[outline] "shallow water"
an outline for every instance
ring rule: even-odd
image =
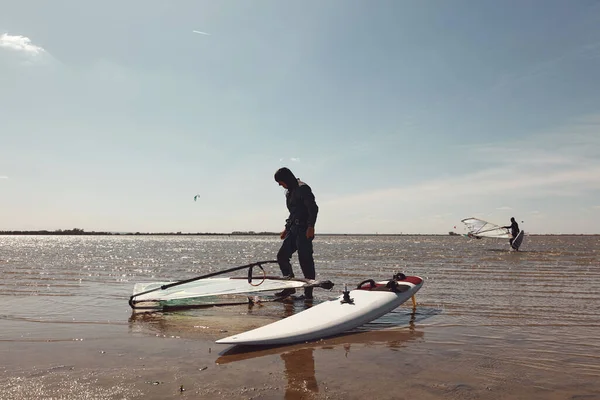
[[[277,237],[201,236],[0,236],[0,380],[0,398],[148,398],[150,392],[163,399],[183,394],[159,384],[141,383],[134,376],[170,376],[164,381],[185,383],[196,396],[255,398],[351,397],[366,382],[383,384],[396,376],[411,377],[413,384],[405,389],[421,398],[600,398],[600,236],[527,236],[520,252],[509,251],[505,240],[475,240],[452,236],[331,236],[318,236],[314,243],[318,279],[331,279],[336,285],[332,291],[314,289],[317,301],[337,296],[346,283],[350,287],[368,278],[385,279],[398,272],[424,277],[426,283],[417,295],[418,306],[415,312],[407,305],[346,335],[315,343],[251,351],[214,344],[215,339],[255,327],[302,310],[303,304],[268,303],[261,307],[234,306],[161,313],[133,313],[126,302],[135,282],[184,279],[259,260],[273,259],[281,242]],[[253,380],[234,374],[256,364],[271,374],[256,373]],[[150,358],[155,365],[166,364],[168,368],[139,370],[137,359]],[[122,375],[102,375],[103,367],[114,369],[128,364]],[[193,376],[201,372],[214,383],[200,386]],[[189,359],[191,348],[203,354],[201,361]],[[253,395],[234,388],[255,385]],[[266,271],[270,274],[279,274],[275,264]],[[383,388],[377,397],[389,396]],[[105,354],[122,354],[112,359]],[[301,274],[294,258],[294,270]]]

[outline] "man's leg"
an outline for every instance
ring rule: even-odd
[[[284,277],[293,278],[294,276],[293,270],[290,261],[293,254],[297,250],[296,243],[296,233],[289,232],[287,236],[284,240],[277,255],[277,259],[281,272]],[[295,289],[285,289],[280,292],[275,293],[275,296],[281,297],[285,297],[295,293]]]
[[[290,232],[284,240],[277,255],[277,260],[281,271],[283,276],[293,278],[294,275],[290,261],[293,254],[297,249],[296,244],[296,234],[291,232]]]
[[[314,280],[316,276],[313,254],[313,250],[312,239],[306,238],[305,231],[301,231],[298,235],[297,241],[298,257],[299,261],[303,274],[306,279],[310,279]],[[306,299],[312,299],[313,295],[313,287],[309,288],[304,289]]]

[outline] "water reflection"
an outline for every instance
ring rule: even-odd
[[[289,302],[270,302],[258,304],[249,303],[236,305],[218,306],[190,307],[169,309],[165,311],[148,309],[133,310],[128,320],[130,332],[151,334],[163,336],[176,336],[199,339],[215,339],[223,337],[225,333],[244,332],[290,316],[312,307],[312,303],[300,301],[291,301]]]
[[[300,399],[307,392],[319,393],[319,389],[315,373],[315,364],[313,355],[314,349],[306,348],[280,354],[280,358],[284,361],[285,371],[285,375],[287,378],[287,383],[285,395],[285,400]]]
[[[221,364],[240,362],[261,357],[274,356],[278,355],[283,361],[284,374],[287,378],[285,400],[304,398],[308,392],[319,393],[318,366],[315,362],[314,351],[324,351],[336,353],[341,357],[348,358],[352,355],[352,350],[371,345],[383,345],[395,351],[407,346],[409,342],[417,340],[424,340],[424,332],[415,325],[417,321],[432,315],[432,313],[420,314],[414,311],[410,315],[408,327],[404,328],[388,328],[357,332],[351,332],[314,342],[302,343],[283,346],[247,346],[241,345],[233,346],[222,352],[215,362]],[[357,357],[360,357],[361,352],[357,352]]]
[[[319,394],[319,367],[315,357],[315,352],[326,352],[335,359],[354,358],[353,362],[360,362],[365,352],[357,351],[366,346],[379,345],[398,352],[410,342],[424,340],[424,331],[419,328],[418,322],[438,313],[424,307],[420,307],[408,313],[405,308],[391,314],[387,318],[367,324],[359,329],[319,341],[280,346],[231,346],[219,354],[215,361],[216,364],[243,362],[261,357],[275,357],[280,359],[286,381],[285,400],[306,398],[308,393]],[[245,318],[231,318],[232,308],[220,308],[212,312],[203,309],[203,313],[187,311],[169,313],[157,312],[134,312],[129,320],[130,331],[136,333],[151,334],[169,337],[184,337],[189,339],[212,340],[228,334],[222,330],[241,331],[266,324],[250,315]],[[291,315],[311,306],[298,303],[278,304],[278,312],[284,315]],[[328,369],[330,365],[326,363],[320,367]]]

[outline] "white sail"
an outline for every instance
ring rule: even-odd
[[[500,226],[477,218],[467,218],[460,221],[467,226],[470,236],[478,237],[499,238],[508,239],[512,237],[509,229]]]
[[[291,288],[300,288],[318,281],[311,281],[298,279],[254,278],[251,285],[246,278],[230,277],[232,278],[208,278],[177,285],[169,288],[135,296],[135,302],[165,302],[184,299],[196,299],[204,297],[209,297],[260,292],[281,290]],[[133,294],[140,293],[167,285],[174,282],[153,282],[151,283],[136,283],[133,290]]]

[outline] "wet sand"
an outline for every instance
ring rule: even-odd
[[[230,346],[214,344],[215,339],[269,322],[263,318],[238,318],[233,326],[227,312],[200,320],[192,316],[152,314],[131,315],[128,326],[91,324],[79,333],[82,339],[30,340],[15,342],[0,342],[1,367],[0,396],[1,400],[59,399],[340,399],[371,397],[379,399],[600,399],[600,380],[595,369],[586,374],[566,368],[549,369],[533,360],[519,359],[519,347],[527,344],[481,346],[483,340],[495,341],[493,337],[486,337],[484,329],[467,332],[474,337],[472,345],[453,339],[463,328],[456,326],[428,327],[430,309],[413,312],[407,305],[396,312],[409,319],[405,327],[371,327],[370,331],[360,331],[315,342],[275,347]]]

